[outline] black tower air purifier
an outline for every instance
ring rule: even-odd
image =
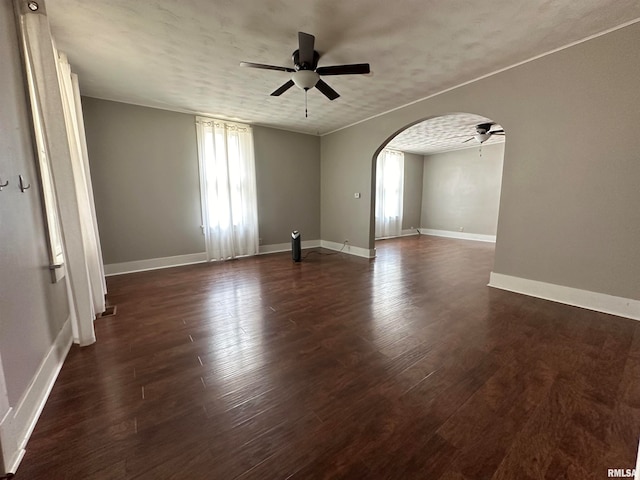
[[[294,262],[301,262],[301,237],[300,233],[296,230],[294,230],[291,235],[292,241],[291,239],[292,258]]]

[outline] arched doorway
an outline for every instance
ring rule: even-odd
[[[496,240],[505,140],[505,132],[500,124],[489,118],[471,113],[451,113],[414,122],[395,134],[381,145],[373,157],[372,203],[373,207],[373,236],[376,241],[391,238],[423,234],[492,242]]]

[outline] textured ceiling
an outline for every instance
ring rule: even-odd
[[[404,130],[390,141],[387,147],[406,152],[425,155],[457,149],[478,147],[479,143],[474,139],[466,143],[462,143],[476,134],[476,125],[480,123],[491,122],[488,118],[473,114],[461,113],[437,117],[423,121]],[[482,144],[484,145],[505,142],[505,136],[493,135]],[[491,127],[491,131],[503,129],[499,124],[495,124]]]
[[[421,0],[263,0],[257,3],[234,0],[48,0],[47,8],[54,37],[59,48],[66,53],[79,77],[83,95],[185,112],[191,112],[315,134],[324,134],[566,45],[640,17],[639,0],[523,0],[479,2],[464,0],[429,1]],[[291,66],[291,53],[296,49],[298,30],[316,35],[316,48],[321,54],[319,65],[370,62],[372,73],[368,75],[324,77],[342,96],[331,103],[316,90],[309,91],[309,118],[304,117],[304,92],[294,87],[278,98],[268,94],[289,79],[288,73],[239,67],[239,61],[246,61]]]

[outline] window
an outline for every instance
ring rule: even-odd
[[[376,167],[376,197],[375,220],[375,237],[380,238],[400,236],[402,231],[404,172],[404,152],[386,149],[378,155]]]
[[[198,117],[197,124],[202,199],[203,221],[209,260],[222,260],[258,253],[258,226],[254,152],[251,126]]]

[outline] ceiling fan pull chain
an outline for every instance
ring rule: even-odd
[[[308,118],[307,103],[307,97],[308,89],[305,89],[305,118]]]

